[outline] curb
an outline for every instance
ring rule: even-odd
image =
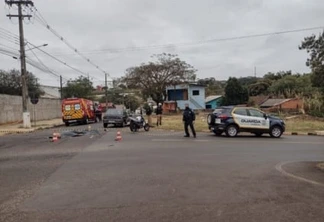
[[[59,124],[55,125],[52,125],[44,127],[35,128],[25,129],[0,129],[0,133],[3,133],[4,135],[9,134],[15,133],[19,134],[24,133],[30,133],[41,130],[54,128],[56,127],[60,127],[65,125],[63,124]]]
[[[305,132],[289,132],[282,134],[285,135],[296,135],[311,136],[324,136],[324,134],[311,132],[303,133]]]

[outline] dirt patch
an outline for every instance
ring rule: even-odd
[[[316,165],[320,170],[324,171],[324,161],[323,163],[319,163]]]

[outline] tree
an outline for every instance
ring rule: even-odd
[[[309,52],[310,58],[308,58],[306,62],[306,66],[310,67],[312,71],[312,76],[311,80],[314,87],[318,87],[323,89],[324,92],[324,32],[321,32],[317,38],[315,34],[309,37],[305,37],[300,46],[299,47],[300,50],[306,50],[308,54]]]
[[[225,93],[224,104],[227,105],[235,105],[242,104],[248,102],[249,98],[248,92],[247,88],[243,87],[240,83],[237,78],[233,77],[234,78],[230,77],[227,82],[225,89]]]
[[[186,82],[194,81],[196,77],[195,72],[196,71],[192,66],[181,60],[175,55],[163,53],[163,54],[156,55],[152,56],[157,60],[146,64],[144,63],[139,66],[133,67],[126,70],[126,74],[123,80],[128,88],[132,88],[141,89],[142,94],[144,98],[151,97],[154,101],[158,103],[163,101],[166,97],[166,87]]]
[[[249,90],[249,95],[252,96],[264,95],[268,94],[268,89],[271,85],[271,81],[263,80],[263,79],[255,83],[248,86]]]
[[[93,90],[94,92],[93,84],[88,78],[81,76],[77,78],[78,79],[68,81],[66,86],[62,89],[63,98],[77,97],[80,98],[92,99],[93,97]]]
[[[238,79],[238,80],[242,86],[248,86],[252,84],[255,84],[258,80],[259,78],[253,76],[249,76],[247,77],[242,77]]]
[[[206,96],[215,95],[220,95],[224,93],[224,89],[222,83],[223,82],[218,81],[213,77],[208,78],[200,79],[196,82],[198,82],[198,84],[206,86],[205,92]]]
[[[17,95],[21,96],[22,95],[22,91],[21,76],[20,71],[19,71],[15,69],[8,71],[0,70],[0,93],[11,95]],[[26,77],[28,90],[28,95],[31,96],[39,97],[45,93],[41,90],[41,89],[37,79],[32,72],[27,72],[27,79]]]
[[[124,98],[124,104],[126,108],[132,110],[130,111],[134,111],[140,106],[140,102],[139,100],[136,96],[132,95],[126,95]]]

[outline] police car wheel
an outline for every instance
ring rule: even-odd
[[[273,126],[270,131],[270,136],[276,138],[282,137],[281,136],[283,132],[281,127],[279,126]]]
[[[233,137],[237,136],[238,132],[238,127],[234,125],[230,125],[226,128],[225,132],[227,134],[225,135],[229,137]]]

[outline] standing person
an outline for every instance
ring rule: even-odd
[[[156,107],[157,122],[157,126],[160,125],[162,125],[162,116],[163,110],[162,105],[163,104],[159,103],[157,109]]]
[[[183,137],[190,137],[189,131],[188,130],[188,126],[190,126],[192,133],[194,137],[195,138],[196,138],[196,134],[193,123],[194,123],[195,119],[195,113],[189,108],[189,104],[185,104],[185,109],[183,113],[183,119],[185,132],[185,136]]]
[[[147,103],[145,109],[146,113],[147,117],[148,115],[148,122],[149,126],[152,126],[152,119],[151,114],[152,116],[153,110],[151,104],[149,103],[148,105]]]

